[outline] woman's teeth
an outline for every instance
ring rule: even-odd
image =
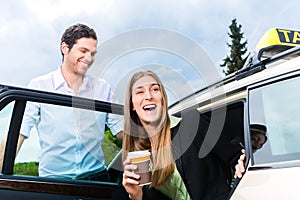
[[[147,111],[150,111],[156,108],[156,105],[146,105],[148,106],[144,106],[143,109]]]

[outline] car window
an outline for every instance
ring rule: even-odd
[[[110,165],[111,161],[118,155],[121,147],[121,143],[116,137],[112,135],[112,131],[105,125],[105,134],[101,132],[102,121],[107,117],[106,113],[92,110],[42,103],[31,102],[27,102],[25,111],[20,129],[20,134],[27,136],[15,160],[13,174],[16,176],[36,176],[54,178],[66,178],[60,171],[64,171],[68,174],[73,175],[71,173],[84,167],[91,168],[103,157],[106,166]],[[1,133],[1,142],[8,131],[14,104],[13,101],[0,111]],[[46,152],[47,157],[41,157],[41,154]],[[55,142],[59,147],[51,147]],[[49,166],[45,168],[41,163]],[[71,135],[65,133],[69,131]],[[42,121],[41,116],[45,118]],[[115,182],[116,178],[111,180]],[[122,119],[120,115],[118,119]],[[102,142],[98,142],[100,139]]]
[[[0,137],[1,142],[8,131],[11,117],[13,109],[14,103],[14,101],[10,103],[6,106],[0,111],[0,131],[1,129],[0,136]]]
[[[299,101],[300,97],[300,93],[299,89],[300,85],[300,78],[298,77],[292,79],[274,83],[263,87],[252,90],[250,90],[249,95],[250,124],[260,124],[265,126],[267,131],[267,140],[262,146],[254,155],[254,163],[259,164],[272,163],[284,161],[292,161],[300,158],[300,148],[299,144],[300,138],[300,106]]]
[[[14,101],[4,107],[0,112],[0,144],[4,144],[3,143],[6,138],[9,128],[10,123],[13,110],[13,107],[15,103]],[[0,152],[2,153],[1,158],[4,156],[4,151]]]

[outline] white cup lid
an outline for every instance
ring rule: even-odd
[[[151,153],[147,150],[141,150],[143,151],[138,151],[128,152],[128,157],[131,158],[135,158],[147,156],[150,156]]]

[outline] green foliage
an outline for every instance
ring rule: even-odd
[[[119,147],[114,143],[115,142],[114,136],[113,136],[109,130],[110,133],[106,133],[105,131],[105,136],[102,142],[102,149],[105,156],[105,161],[106,165],[110,165],[109,164],[117,154],[120,150],[120,147]],[[118,140],[117,137],[116,139]],[[114,141],[113,143],[112,141]]]
[[[105,133],[104,133],[106,138],[108,138],[108,140],[117,146],[117,147],[122,148],[122,141],[117,138],[117,137],[113,135],[110,129],[106,127]]]
[[[247,41],[243,42],[242,43],[243,35],[244,34],[241,30],[242,26],[237,24],[236,19],[233,19],[231,25],[229,26],[230,30],[230,34],[229,32],[228,34],[231,39],[231,44],[226,43],[228,44],[227,45],[230,49],[230,55],[229,55],[224,59],[223,60],[223,64],[219,65],[222,67],[228,68],[222,71],[227,75],[232,73],[242,68],[249,54],[244,58],[243,57],[244,55],[247,51]]]
[[[26,163],[16,163],[14,166],[14,174],[21,175],[38,176],[38,163],[36,162],[30,162]]]
[[[112,134],[111,130],[107,127],[106,128],[104,135],[105,136],[102,142],[102,149],[104,153],[105,157],[106,165],[108,165],[113,159],[120,150],[122,147],[122,142],[117,137]]]

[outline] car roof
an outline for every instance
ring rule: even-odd
[[[199,106],[199,111],[203,111],[223,104],[232,102],[241,99],[246,98],[246,90],[248,86],[270,79],[277,76],[298,70],[300,70],[299,66],[300,60],[300,56],[289,60],[280,59],[275,62],[270,63],[266,64],[267,68],[263,70],[240,79],[236,79],[236,75],[233,75],[226,77],[221,81],[211,85],[200,91],[170,106],[170,113],[175,113],[179,111],[192,106],[197,105]],[[297,46],[296,48],[300,50]]]

